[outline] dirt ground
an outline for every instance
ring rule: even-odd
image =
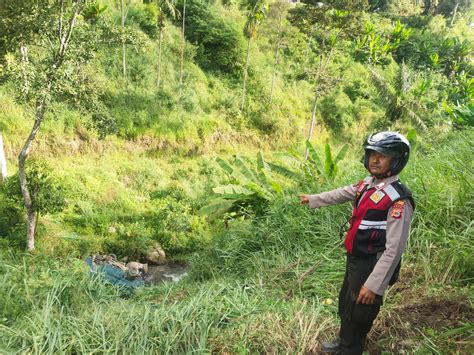
[[[423,298],[411,304],[400,306],[380,314],[370,335],[368,347],[370,353],[377,353],[381,351],[387,351],[414,350],[424,331],[439,337],[445,337],[446,343],[450,343],[453,348],[461,353],[472,353],[474,346],[472,336],[467,330],[463,332],[460,328],[474,324],[474,309],[467,299],[461,299]],[[459,333],[454,329],[460,329]]]

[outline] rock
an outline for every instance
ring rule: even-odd
[[[145,261],[150,264],[157,265],[163,264],[166,263],[166,255],[164,251],[161,246],[157,242],[150,250],[146,256],[145,257]]]

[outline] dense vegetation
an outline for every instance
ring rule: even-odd
[[[41,7],[36,1],[0,3],[0,132],[3,137],[9,172],[8,180],[0,184],[0,352],[132,352],[162,353],[213,352],[236,353],[255,352],[302,353],[314,350],[321,341],[333,337],[337,326],[335,301],[343,273],[344,255],[339,237],[351,206],[343,205],[314,211],[299,206],[296,194],[303,192],[317,192],[356,182],[366,174],[360,161],[362,140],[368,133],[382,129],[399,130],[410,138],[414,151],[402,178],[415,194],[417,207],[400,283],[389,291],[386,306],[372,334],[372,347],[424,353],[469,352],[473,345],[472,279],[474,248],[472,242],[474,109],[473,105],[472,12],[470,1],[306,1],[302,4],[258,1],[106,1],[84,2],[61,67],[52,67],[58,15],[68,14],[74,3],[66,1],[64,12],[54,0]],[[82,258],[93,253],[113,253],[138,259],[158,241],[171,259],[187,260],[193,267],[184,282],[144,288],[131,295],[89,276]],[[25,254],[27,221],[20,183],[18,156],[37,116],[40,102],[45,103],[44,120],[25,165],[36,221],[36,252]],[[395,318],[406,308],[418,306],[422,315],[426,304],[435,304],[431,312],[452,315],[433,323],[429,317]],[[310,142],[306,142],[312,117],[316,122]],[[450,301],[459,306],[454,313]]]

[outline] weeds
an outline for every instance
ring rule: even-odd
[[[344,253],[339,236],[340,230],[350,212],[350,204],[312,210],[299,206],[296,194],[302,192],[315,192],[354,182],[363,177],[363,169],[349,161],[332,182],[320,185],[310,179],[271,201],[265,214],[254,219],[230,221],[228,228],[222,228],[205,252],[195,253],[191,261],[193,266],[189,277],[179,284],[167,284],[143,289],[126,299],[120,290],[90,277],[83,262],[69,257],[55,260],[47,256],[29,256],[16,253],[0,252],[0,352],[55,353],[192,353],[235,353],[244,352],[303,353],[316,349],[321,341],[332,337],[337,327],[336,313],[337,293],[343,275]],[[389,350],[405,328],[393,318],[413,306],[413,299],[426,308],[432,295],[438,295],[452,305],[451,299],[460,299],[468,314],[472,311],[470,289],[473,277],[472,216],[472,132],[452,134],[448,139],[435,145],[421,144],[401,179],[414,190],[417,206],[410,241],[403,260],[402,278],[388,294],[385,307],[372,339],[379,345]],[[419,323],[412,332],[405,334],[404,349],[418,353],[467,351],[472,340],[472,330],[467,319],[462,317],[438,329],[425,322]],[[152,197],[160,200],[168,194],[167,190],[158,190]],[[182,191],[173,197],[177,202],[187,197]]]

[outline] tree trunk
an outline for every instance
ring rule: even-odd
[[[128,8],[126,3],[126,0],[121,0],[121,21],[122,29],[125,29],[125,24],[128,13]],[[127,76],[126,57],[126,46],[125,39],[122,39],[122,62],[123,76],[125,80]]]
[[[160,89],[161,79],[161,65],[162,47],[163,33],[163,29],[164,28],[160,27],[159,40],[158,55],[157,74],[157,91],[161,90]]]
[[[182,96],[183,82],[184,60],[185,42],[185,26],[186,6],[186,0],[184,0],[183,4],[182,25],[182,41],[181,54],[180,69],[179,90],[179,94],[180,98]]]
[[[451,18],[450,27],[452,27],[454,23],[454,21],[458,10],[459,4],[460,6],[460,1],[457,1],[457,2],[453,11],[452,20]]]
[[[310,141],[311,138],[313,133],[316,120],[316,115],[317,107],[320,95],[318,82],[320,79],[324,69],[325,69],[329,62],[330,58],[330,54],[329,53],[324,66],[323,63],[323,57],[322,53],[319,57],[319,63],[318,70],[316,75],[315,94],[313,102],[312,116],[309,128],[307,140]],[[308,147],[307,149],[306,147],[305,154],[305,159],[308,159],[309,153]]]
[[[432,12],[433,7],[435,0],[424,0],[424,8],[423,15],[430,15]]]
[[[270,103],[272,103],[274,88],[276,80],[278,62],[279,50],[281,43],[283,33],[282,26],[283,28],[282,23],[284,16],[284,10],[282,10],[279,6],[278,19],[278,23],[277,30],[278,32],[276,45],[275,52],[275,58],[273,72],[271,88],[270,97]]]
[[[316,115],[317,107],[319,99],[319,94],[317,89],[316,87],[315,94],[313,104],[312,116],[309,128],[307,140],[310,141],[311,138],[313,133],[316,119]],[[305,160],[307,160],[309,155],[309,151],[307,147],[305,151]]]
[[[125,80],[127,76],[126,73],[127,73],[126,66],[126,45],[124,41],[123,40],[122,47],[122,58],[123,76]]]
[[[248,43],[246,59],[244,72],[243,87],[242,94],[241,111],[243,111],[245,103],[246,86],[246,82],[248,74],[248,67],[249,61],[250,49],[251,37],[248,38]]]
[[[273,74],[272,81],[270,96],[270,103],[272,102],[273,94],[276,78],[278,61],[279,49],[280,43],[280,39],[278,39],[278,40],[275,52],[275,58]]]
[[[27,214],[27,250],[31,252],[35,247],[35,237],[37,217],[35,209],[34,209],[32,197],[29,188],[26,173],[26,161],[29,155],[33,140],[34,140],[39,130],[44,118],[44,114],[46,107],[46,99],[37,99],[35,121],[32,129],[19,155],[19,171],[20,185]],[[48,85],[47,90],[49,93],[51,86],[51,81]]]
[[[0,183],[5,181],[7,178],[7,166],[6,157],[4,152],[3,143],[2,133],[0,131],[0,168],[1,176]]]

